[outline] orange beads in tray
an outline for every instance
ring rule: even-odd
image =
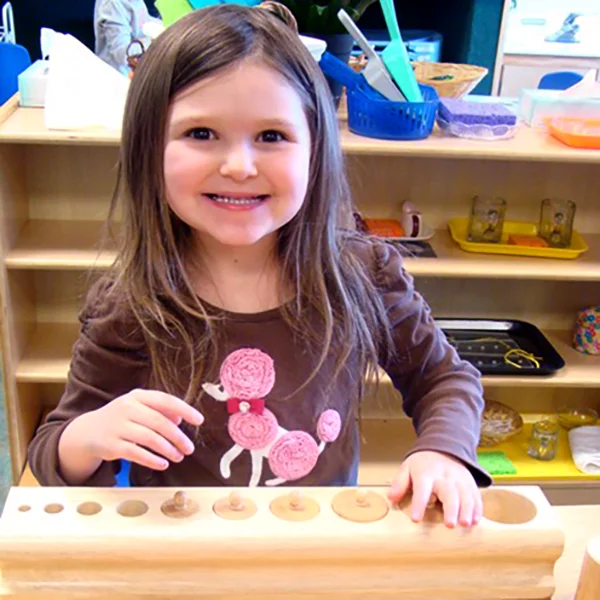
[[[550,134],[565,144],[577,148],[600,149],[600,120],[596,119],[589,119],[573,117],[554,117],[546,119],[546,124]]]

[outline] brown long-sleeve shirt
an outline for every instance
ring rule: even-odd
[[[356,485],[359,451],[356,409],[359,399],[356,387],[343,373],[329,387],[335,359],[328,360],[314,379],[298,392],[315,361],[289,329],[278,309],[255,314],[236,314],[213,309],[224,317],[220,324],[223,343],[217,365],[226,365],[207,382],[202,406],[209,442],[198,443],[193,454],[159,472],[133,464],[130,475],[132,485],[157,486],[280,485]],[[385,368],[395,387],[402,393],[404,410],[412,419],[418,438],[409,451],[431,450],[445,453],[462,460],[482,487],[491,484],[490,476],[477,465],[476,454],[483,401],[479,373],[469,364],[461,360],[435,324],[427,304],[415,290],[412,277],[404,271],[400,254],[388,244],[367,239],[353,243],[353,251],[364,261],[385,303],[398,358]],[[151,367],[143,333],[128,310],[116,300],[106,301],[102,280],[92,288],[80,316],[81,330],[74,347],[67,385],[61,401],[38,430],[28,449],[30,467],[41,485],[66,485],[58,465],[58,442],[63,431],[72,420],[83,413],[97,409],[124,393],[149,386]],[[83,485],[113,486],[116,463],[104,463]]]

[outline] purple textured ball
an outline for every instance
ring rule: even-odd
[[[449,98],[440,98],[439,113],[440,117],[449,123],[461,123],[469,125],[483,124],[492,126],[499,125],[507,125],[512,126],[516,124],[516,115],[505,106],[499,103],[470,102],[464,100]]]

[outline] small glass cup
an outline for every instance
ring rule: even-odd
[[[533,458],[546,461],[555,459],[558,442],[559,426],[554,420],[547,419],[534,423],[528,449],[528,455]]]
[[[497,197],[474,196],[472,204],[468,227],[468,240],[472,242],[481,243],[499,243],[502,237],[505,213],[506,213],[506,202],[503,198]]]
[[[576,208],[575,203],[569,200],[547,198],[542,201],[541,205],[539,227],[538,235],[546,241],[550,247],[567,248],[571,246],[573,226]]]

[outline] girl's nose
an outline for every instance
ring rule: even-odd
[[[253,149],[245,144],[238,144],[228,148],[223,158],[222,164],[220,168],[220,174],[225,177],[229,177],[235,180],[243,180],[249,177],[256,177],[257,171]]]

